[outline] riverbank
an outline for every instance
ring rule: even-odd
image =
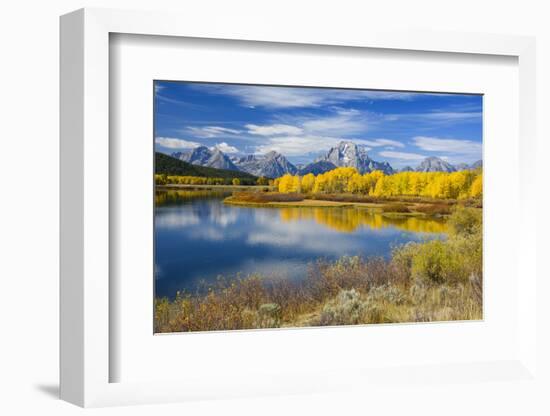
[[[466,320],[482,320],[482,219],[480,210],[458,206],[446,222],[451,226],[447,240],[432,240],[415,243],[411,242],[394,249],[389,259],[378,257],[344,256],[334,262],[321,259],[310,263],[306,277],[297,281],[274,277],[269,279],[260,273],[226,280],[222,278],[199,293],[178,293],[175,299],[159,298],[155,299],[155,332],[175,332],[363,324]]]
[[[286,207],[284,208],[313,207],[325,208],[330,207],[350,207],[364,205],[370,205],[368,204],[360,204],[346,203],[334,201],[312,200],[306,199],[299,201],[286,202],[282,201],[258,202],[241,201],[232,197],[228,197],[223,201],[225,204],[242,206],[259,207]],[[376,204],[369,204],[374,206]]]
[[[396,198],[379,198],[349,194],[331,195],[322,195],[286,194],[275,192],[264,192],[260,193],[248,192],[237,192],[223,200],[225,204],[249,207],[298,208],[302,207],[311,208],[353,208],[366,209],[389,216],[405,217],[410,216],[449,216],[452,210],[459,202],[454,200],[436,200],[414,197],[408,198],[404,197]],[[462,205],[468,204],[473,205],[471,201],[461,201]]]
[[[270,191],[272,187],[265,185],[212,185],[190,184],[172,184],[158,185],[158,183],[155,187],[156,190],[167,190],[172,189],[191,190],[195,189],[200,190],[225,190],[233,192],[238,191],[244,191],[265,192]]]

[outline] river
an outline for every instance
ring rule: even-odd
[[[239,207],[224,204],[222,199],[231,194],[221,191],[194,190],[157,190],[155,200],[155,296],[173,298],[177,291],[195,292],[206,284],[213,283],[220,276],[230,279],[255,274],[271,279],[300,279],[306,277],[308,264],[321,258],[333,260],[345,255],[378,256],[389,257],[393,247],[411,241],[417,241],[428,238],[444,238],[446,231],[445,220],[412,217],[391,218],[360,208],[319,208],[315,207],[277,208]]]

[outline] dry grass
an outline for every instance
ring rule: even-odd
[[[204,296],[179,294],[172,303],[166,299],[156,299],[155,332],[177,332],[246,329],[310,326],[416,322],[450,320],[470,320],[482,318],[481,290],[480,278],[458,283],[429,284],[421,280],[411,279],[410,275],[395,264],[379,259],[366,260],[356,257],[348,257],[332,263],[319,262],[312,266],[306,279],[301,282],[275,281],[266,282],[258,276],[251,276],[212,288]]]

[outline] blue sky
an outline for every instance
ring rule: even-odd
[[[228,155],[262,154],[272,150],[282,153],[293,163],[309,163],[343,140],[349,140],[366,147],[371,158],[378,161],[388,161],[393,167],[416,166],[427,156],[438,156],[454,164],[474,162],[482,158],[482,97],[478,95],[454,94],[438,94],[346,89],[288,87],[155,81],[155,150],[169,154],[203,145],[212,148],[217,147]]]

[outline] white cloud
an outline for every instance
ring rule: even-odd
[[[340,110],[336,115],[311,119],[303,122],[302,126],[305,131],[311,134],[333,135],[346,136],[363,133],[367,132],[367,115],[356,110]]]
[[[356,140],[357,143],[361,142],[362,143],[369,146],[376,147],[388,146],[393,147],[400,147],[400,148],[404,147],[404,144],[398,141],[389,139],[380,138],[378,139],[368,139]]]
[[[435,152],[442,152],[468,156],[477,156],[481,157],[482,151],[482,145],[481,143],[468,140],[446,139],[434,137],[417,136],[413,138],[413,142],[417,147],[426,151]]]
[[[360,91],[365,98],[372,100],[403,100],[408,101],[418,97],[427,94],[417,93],[404,92],[392,91]]]
[[[205,138],[210,138],[223,136],[240,134],[241,132],[240,130],[222,127],[216,126],[207,126],[203,127],[187,127],[185,130],[196,137]]]
[[[182,215],[178,212],[163,211],[162,213],[155,218],[155,226],[162,228],[176,228],[185,227],[193,225],[196,225],[200,223],[200,219],[198,215],[194,213],[190,212],[186,215]]]
[[[384,121],[405,121],[417,123],[422,122],[430,123],[430,125],[446,125],[460,123],[481,121],[482,113],[469,111],[468,112],[454,111],[433,111],[435,112],[417,113],[389,114],[384,115]]]
[[[364,151],[368,152],[372,150],[373,149],[369,147],[365,147],[367,146],[361,144],[360,142],[357,142],[355,143],[363,147]]]
[[[392,159],[405,160],[411,161],[424,159],[427,156],[423,155],[414,153],[404,152],[386,151],[382,151],[378,154],[384,157]]]
[[[194,227],[186,231],[188,235],[192,238],[197,240],[216,241],[221,241],[229,238],[223,230],[216,226],[202,226],[200,227]]]
[[[266,143],[261,145],[256,148],[256,153],[264,154],[270,151],[276,151],[286,156],[299,156],[326,151],[335,146],[342,140],[341,138],[305,135],[303,136],[295,136],[273,137]]]
[[[442,111],[438,112],[426,113],[421,116],[427,119],[432,120],[447,121],[461,121],[473,119],[479,119],[483,116],[481,112],[443,112]]]
[[[247,128],[249,133],[253,135],[269,136],[284,135],[297,135],[302,133],[302,128],[295,126],[285,124],[281,124],[263,125],[263,126],[251,124],[247,124],[245,127]]]
[[[376,147],[390,146],[402,148],[404,144],[398,141],[385,138],[365,139],[358,139],[356,135],[365,133],[370,115],[369,113],[356,110],[333,107],[334,113],[324,117],[287,117],[281,119],[286,123],[266,125],[261,126],[249,124],[245,126],[251,134],[265,136],[266,141],[256,147],[256,153],[265,153],[269,151],[275,151],[290,156],[302,156],[308,154],[317,154],[336,146],[343,140],[349,140],[359,145],[365,146],[367,152]]]
[[[166,148],[175,149],[189,149],[194,148],[200,146],[200,143],[195,142],[177,138],[163,137],[156,137],[154,142]]]
[[[235,147],[230,145],[225,142],[220,142],[222,143],[217,143],[214,147],[218,149],[224,153],[229,153],[229,154],[233,153],[237,153],[240,151]]]
[[[282,122],[274,124],[262,125],[249,124],[245,126],[250,134],[255,135],[260,135],[268,137],[285,136],[308,136],[325,137],[329,136],[343,138],[350,138],[366,132],[370,117],[370,113],[360,111],[353,109],[334,108],[330,108],[335,111],[328,115],[315,117],[309,116],[282,116],[277,118]],[[399,145],[401,143],[385,139],[377,139],[376,143],[372,142],[364,143],[368,145],[381,146],[385,144],[393,143]],[[358,142],[361,140],[351,139]]]
[[[320,252],[325,253],[329,252],[338,255],[349,253],[353,245],[353,241],[346,235],[334,231],[324,223],[325,227],[313,227],[307,222],[293,221],[287,222],[276,218],[268,217],[263,221],[248,235],[247,242],[250,245],[273,244],[274,242],[278,245],[290,247],[299,247],[303,250],[307,250],[317,254]],[[334,244],[325,244],[328,237]],[[269,213],[269,210],[262,210],[265,212]]]
[[[334,105],[348,101],[369,100],[409,100],[426,95],[419,93],[361,90],[354,90],[319,88],[289,87],[241,85],[196,85],[195,88],[212,93],[236,97],[244,106],[252,108],[258,107],[271,108],[295,108],[318,107],[329,105]]]
[[[237,222],[238,218],[238,214],[237,211],[232,211],[220,210],[215,212],[211,212],[210,221],[225,228]]]
[[[244,105],[250,107],[283,108],[316,107],[320,105],[321,101],[318,95],[307,89],[301,88],[276,87],[256,86],[206,86],[209,90],[215,93],[227,95],[235,97]]]

